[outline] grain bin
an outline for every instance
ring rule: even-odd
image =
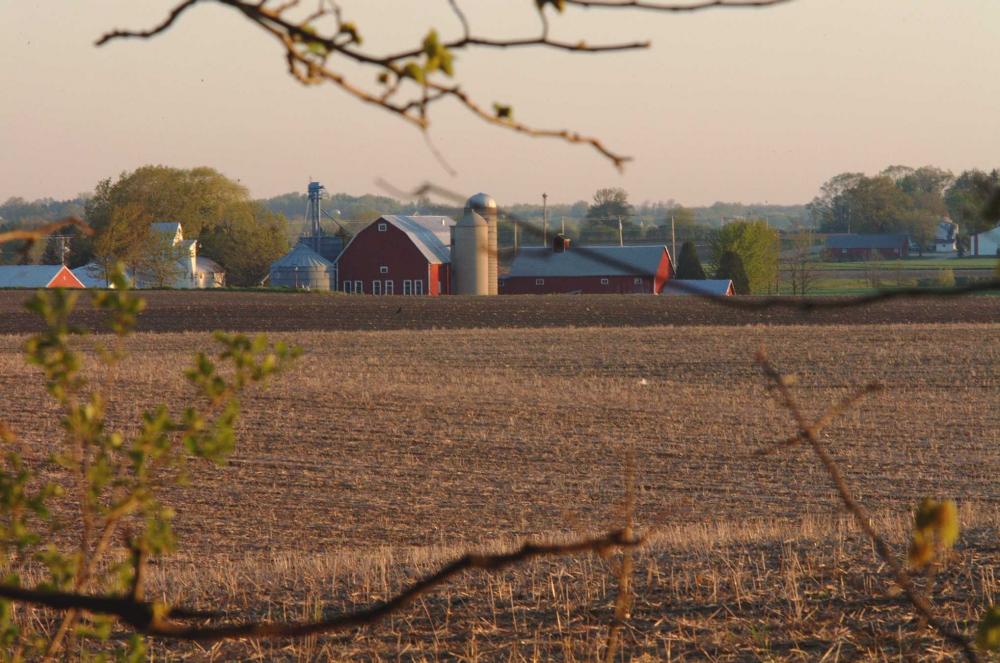
[[[486,193],[477,193],[468,199],[465,208],[466,213],[470,211],[474,212],[480,216],[486,221],[488,228],[488,295],[498,295],[498,209],[496,201]]]
[[[270,265],[270,286],[276,288],[281,287],[308,290],[331,290],[334,286],[335,268],[333,264],[304,244],[299,243],[291,251]]]
[[[453,293],[460,295],[490,295],[489,282],[489,227],[484,218],[467,206],[462,218],[452,229],[451,251],[454,286]]]

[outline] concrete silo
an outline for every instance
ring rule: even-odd
[[[488,293],[484,294],[498,295],[498,209],[496,201],[486,193],[478,193],[469,198],[465,207],[465,213],[471,211],[476,213],[486,221],[488,228]]]
[[[454,286],[453,293],[460,295],[491,295],[489,284],[489,226],[485,219],[467,206],[461,220],[452,228],[451,259]]]
[[[336,287],[333,281],[335,273],[334,265],[306,245],[301,243],[295,246],[290,252],[270,265],[270,287],[282,287],[307,290],[330,290]]]

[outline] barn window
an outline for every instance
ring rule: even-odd
[[[384,290],[386,295],[394,295],[394,280],[387,280],[384,282],[385,288]]]
[[[412,280],[403,280],[403,295],[411,295],[412,293],[413,284]]]
[[[641,277],[638,277],[634,278],[634,284],[642,284],[643,280]]]
[[[607,278],[601,278],[600,283],[602,285],[608,285],[609,283],[609,279]]]
[[[378,227],[377,228],[379,232],[383,232],[387,231],[387,223],[378,223]]]
[[[388,266],[386,266],[382,265],[384,266],[380,266],[380,273],[383,274],[387,274],[389,270]]]
[[[342,289],[344,293],[350,294],[352,291],[352,282],[350,281],[345,280],[342,284]]]
[[[539,279],[535,279],[535,285],[544,285],[545,282],[544,279],[540,278]]]
[[[381,286],[382,284],[380,280],[372,280],[372,295],[381,295]]]
[[[422,279],[414,280],[414,295],[423,295],[423,287],[424,283]]]
[[[363,282],[360,280],[355,280],[354,283],[354,290],[355,294],[364,294]]]

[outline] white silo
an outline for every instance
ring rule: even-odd
[[[454,294],[463,295],[489,295],[489,227],[485,219],[467,206],[462,218],[452,229],[451,263],[453,272]]]
[[[486,221],[488,228],[488,294],[492,295],[498,295],[498,209],[496,201],[486,193],[478,193],[469,198],[465,207],[465,212],[474,211]]]

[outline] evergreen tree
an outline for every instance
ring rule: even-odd
[[[677,269],[675,275],[676,278],[686,280],[703,280],[707,278],[705,272],[695,249],[693,242],[687,241],[682,245],[677,264]]]
[[[731,251],[725,251],[721,257],[716,272],[716,278],[732,280],[736,295],[746,295],[751,293],[749,280],[742,260],[737,252]]]

